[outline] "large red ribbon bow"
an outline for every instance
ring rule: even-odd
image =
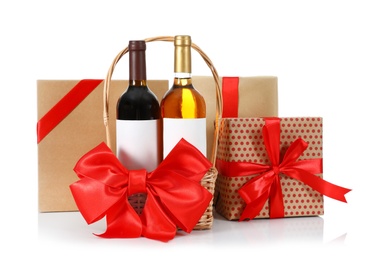
[[[318,159],[297,160],[309,145],[303,139],[299,138],[293,142],[287,150],[281,162],[280,159],[280,118],[266,118],[262,132],[265,146],[271,165],[243,162],[237,164],[235,171],[241,172],[245,175],[260,174],[249,181],[241,187],[238,191],[242,199],[246,202],[246,206],[239,220],[252,219],[256,217],[262,209],[267,200],[269,199],[270,213],[270,218],[277,218],[284,217],[284,207],[283,198],[279,175],[282,173],[294,179],[301,181],[323,195],[345,202],[346,200],[344,195],[351,190],[330,183],[324,180],[315,174],[322,173],[322,158]]]
[[[167,241],[174,238],[178,227],[188,233],[192,231],[211,201],[213,195],[201,185],[200,181],[212,165],[193,145],[182,139],[154,171],[148,173],[144,170],[127,170],[106,145],[102,143],[82,157],[77,163],[74,169],[80,179],[74,183],[70,187],[76,203],[82,215],[88,224],[94,223],[106,216],[107,226],[106,232],[97,236],[108,238],[134,238],[142,236],[152,239]],[[128,197],[137,193],[147,193],[147,198],[142,213],[138,214],[129,202]]]

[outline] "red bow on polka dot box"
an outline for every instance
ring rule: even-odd
[[[216,211],[229,220],[250,220],[256,218],[276,218],[300,216],[309,216],[324,215],[323,196],[327,196],[340,201],[347,202],[344,195],[351,190],[329,183],[323,179],[322,154],[322,117],[300,117],[298,118],[223,118],[221,122],[217,160],[218,176],[216,183],[215,194]]]

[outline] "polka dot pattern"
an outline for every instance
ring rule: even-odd
[[[229,162],[251,162],[271,165],[264,146],[262,134],[262,128],[265,121],[261,118],[228,118],[222,120],[221,124],[217,159]],[[309,145],[305,152],[301,155],[300,160],[318,158],[322,158],[322,118],[312,117],[307,118],[281,118],[280,151],[281,149],[281,159],[291,143],[299,137],[306,141]],[[323,206],[323,196],[308,186],[281,173],[280,178],[285,209],[285,217],[323,215],[324,211]],[[245,203],[239,196],[238,191],[244,184],[257,175],[246,176],[242,177],[226,177],[219,169],[219,174],[216,183],[215,197],[216,199],[216,210],[228,220],[239,219],[245,207]],[[257,218],[269,218],[269,205],[267,201]],[[322,174],[317,175],[322,179]]]

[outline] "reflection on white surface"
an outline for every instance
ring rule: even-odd
[[[188,234],[180,230],[176,237],[167,244],[175,245],[189,245],[200,246],[198,245],[216,246],[220,245],[249,247],[269,245],[277,246],[289,244],[316,245],[320,245],[324,243],[323,237],[324,229],[324,219],[320,217],[304,217],[273,219],[258,219],[240,222],[227,220],[215,213],[214,225],[211,230],[195,230]],[[38,222],[39,240],[41,241],[46,240],[50,241],[54,239],[60,242],[78,242],[83,243],[96,241],[109,240],[96,237],[93,233],[99,234],[105,231],[105,222],[104,220],[88,226],[79,212],[65,212],[63,213],[40,213]],[[149,244],[158,244],[163,245],[162,242],[155,241],[144,238],[136,239],[113,239],[114,241],[123,240],[131,245],[135,245],[135,243],[142,245]],[[339,243],[344,241],[345,234],[333,240],[333,243]]]
[[[217,216],[217,222],[214,228],[214,234],[220,234],[220,237],[229,233],[227,242],[231,244],[258,245],[265,245],[270,244],[277,245],[289,243],[316,243],[320,244],[323,243],[323,237],[324,219],[320,217],[301,217],[293,218],[271,219],[255,219],[251,221],[244,221],[242,222],[225,220],[218,216]],[[216,241],[219,236],[215,236]]]
[[[106,226],[104,219],[91,225],[87,225],[79,212],[65,212],[61,213],[38,213],[38,243],[43,248],[48,248],[52,250],[59,250],[62,246],[65,250],[60,251],[60,259],[65,259],[64,255],[69,255],[72,249],[75,254],[80,254],[85,258],[87,253],[91,258],[100,259],[108,254],[115,256],[120,255],[135,254],[144,248],[145,255],[156,254],[163,259],[171,259],[175,256],[179,259],[194,260],[188,255],[205,254],[216,256],[228,256],[227,260],[233,255],[237,257],[246,254],[249,258],[253,256],[259,259],[268,259],[272,256],[284,256],[284,259],[298,259],[294,254],[286,255],[286,252],[302,251],[301,259],[314,259],[320,251],[321,256],[327,255],[331,257],[335,255],[340,256],[344,253],[350,256],[356,247],[349,247],[345,241],[347,230],[331,219],[327,219],[323,217],[301,217],[277,219],[258,219],[240,222],[227,220],[215,213],[212,230],[194,230],[189,234],[179,230],[174,239],[166,243],[145,238],[121,239],[106,239],[97,237],[93,233],[97,234],[104,233]]]

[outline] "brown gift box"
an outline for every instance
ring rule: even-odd
[[[250,162],[269,165],[270,164],[268,156],[264,146],[262,135],[262,128],[264,124],[264,118],[228,118],[222,120],[220,132],[217,160],[223,162]],[[281,118],[280,127],[281,132],[280,137],[280,150],[283,155],[291,143],[300,137],[309,144],[308,148],[299,158],[299,160],[322,158],[322,118],[312,117],[305,118]],[[310,187],[299,181],[291,178],[281,173],[280,178],[283,195],[284,209],[284,217],[305,216],[313,216],[324,214],[323,201],[323,197],[319,192],[315,191]],[[258,176],[258,174],[238,177],[227,177],[227,169],[219,167],[217,167],[219,172],[216,184],[217,197],[215,197],[216,205],[216,211],[227,219],[232,220],[239,219],[245,207],[245,203],[238,193],[239,189],[252,178]],[[256,218],[269,218],[269,205],[267,201],[259,214]],[[322,178],[322,173],[317,175]]]
[[[73,168],[81,156],[101,142],[106,140],[105,128],[103,124],[103,82],[95,89],[60,123],[38,144],[39,203],[39,212],[60,211],[71,211],[78,210],[69,189],[69,185],[77,180]],[[270,76],[259,76],[255,77],[239,77],[239,113],[240,117],[255,116],[277,116],[278,103],[277,96],[277,78]],[[37,80],[38,120],[42,117],[56,104],[77,84],[80,80]],[[207,110],[207,157],[211,159],[214,132],[214,121],[216,117],[216,92],[215,81],[212,76],[193,76],[193,83],[206,100]],[[112,80],[109,95],[110,101],[117,100],[129,83],[124,80]],[[162,80],[149,80],[148,85],[160,100],[168,89],[168,81]],[[115,120],[109,120],[110,137],[115,138]],[[116,102],[109,102],[110,119],[115,118],[115,108]],[[111,147],[115,153],[115,142],[112,140]]]
[[[267,117],[278,116],[278,86],[277,77],[273,76],[251,76],[249,77],[238,77],[239,81],[238,90],[238,113],[237,117]],[[216,102],[215,81],[212,76],[193,76],[192,78],[194,87],[202,94],[206,101],[207,113],[207,157],[210,159],[212,148],[214,128],[214,120],[216,117]],[[223,77],[220,77],[220,84],[222,81]]]
[[[93,148],[100,143],[106,140],[106,134],[103,119],[103,82],[101,82],[83,101],[38,143],[38,168],[39,212],[64,211],[73,211],[78,210],[69,188],[69,185],[79,180],[73,170],[76,163],[85,153]],[[37,80],[37,99],[38,121],[81,81],[78,80]],[[109,97],[110,101],[110,136],[115,138],[115,121],[116,101],[128,85],[128,80],[111,80]],[[160,100],[168,89],[168,80],[148,80],[148,85]],[[115,152],[115,142],[112,142],[111,147],[113,152]]]

